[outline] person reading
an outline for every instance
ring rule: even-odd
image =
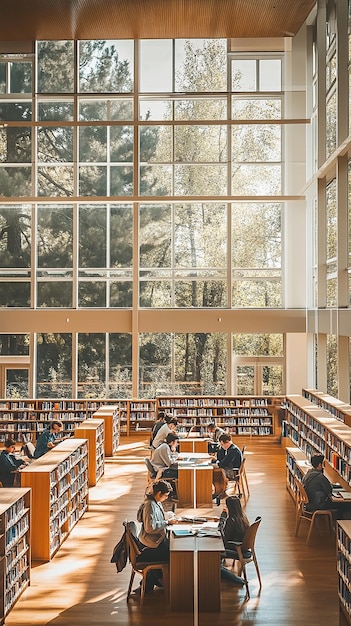
[[[177,433],[168,433],[165,442],[160,444],[154,452],[151,462],[156,474],[160,470],[162,470],[162,478],[169,479],[173,479],[178,477],[178,469],[177,460],[179,455],[177,451],[177,447],[179,440]]]
[[[231,436],[227,434],[222,434],[219,438],[220,449],[218,450],[216,463],[218,467],[223,469],[228,480],[235,480],[238,474],[242,461],[242,452],[232,441]]]
[[[16,447],[16,443],[13,439],[8,437],[4,443],[5,448],[0,455],[0,480],[4,488],[5,487],[14,487],[15,476],[18,471],[26,466],[27,464],[23,458],[17,458],[15,454]]]
[[[59,436],[63,429],[63,425],[61,421],[54,420],[49,427],[44,430],[38,438],[36,444],[34,454],[34,458],[37,459],[42,456],[57,445],[61,441],[64,439]]]

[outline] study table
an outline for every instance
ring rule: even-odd
[[[212,507],[213,466],[210,455],[206,453],[192,453],[187,454],[185,453],[181,454],[178,461],[178,507]]]
[[[184,612],[219,612],[221,607],[220,596],[220,589],[221,577],[220,570],[221,554],[224,550],[221,536],[199,536],[195,534],[188,536],[174,536],[173,532],[180,528],[189,528],[189,525],[173,524],[170,528],[170,583],[169,587],[171,611]],[[201,524],[195,524],[190,527],[200,534],[207,531],[201,528]],[[193,514],[201,516],[201,510],[193,510]],[[213,534],[209,528],[209,534]],[[213,525],[217,527],[217,522]]]
[[[192,452],[199,453],[208,453],[208,445],[210,441],[210,438],[192,437],[186,437],[184,438],[180,438],[179,443],[179,449],[180,453],[189,452],[194,453]]]

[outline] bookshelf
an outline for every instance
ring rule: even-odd
[[[351,486],[351,429],[318,406],[304,397],[297,395],[292,395],[286,397],[286,408],[289,427],[289,436],[293,443],[304,452],[308,460],[316,453],[323,454],[332,471],[332,482],[344,481]]]
[[[337,563],[338,585],[338,591],[339,605],[342,612],[351,625],[351,542],[351,520],[338,520],[336,529],[337,539]]]
[[[305,398],[316,404],[333,415],[337,419],[343,422],[349,426],[351,426],[351,405],[347,404],[340,400],[326,393],[317,390],[307,389],[303,389],[302,394]]]
[[[86,439],[70,439],[60,443],[53,449],[23,469],[20,474],[22,487],[32,488],[32,524],[31,543],[32,559],[37,560],[50,561],[68,535],[71,530],[87,509],[88,505],[88,445]]]
[[[126,399],[117,401],[117,408],[119,417],[120,431],[128,436],[135,434],[150,433],[156,417],[156,411],[157,403],[155,399]]]
[[[104,473],[104,419],[97,419],[91,418],[81,423],[74,431],[74,438],[88,439],[88,483],[89,487],[95,486]]]
[[[104,404],[93,413],[93,419],[104,419],[104,448],[105,456],[110,457],[114,455],[118,448],[120,435],[120,428],[118,404],[108,405],[110,404]]]
[[[220,397],[216,396],[170,397],[157,397],[157,411],[164,411],[175,416],[178,420],[180,432],[186,432],[199,421],[205,432],[210,421],[215,421],[219,427],[228,430],[232,435],[259,436],[276,436],[277,430],[278,414],[283,398],[279,397],[253,396]]]
[[[103,399],[26,399],[11,399],[9,400],[0,400],[0,441],[4,441],[9,435],[19,442],[31,441],[35,443],[37,438],[50,422],[56,419],[62,422],[64,427],[63,432],[64,435],[69,435],[85,420],[91,418],[96,411],[107,404],[114,404],[121,401],[115,401]]]
[[[30,582],[30,526],[31,494],[30,489],[14,488],[1,488],[0,493],[0,560],[1,564],[0,573],[1,594],[0,607],[0,623],[3,624],[6,617]]]

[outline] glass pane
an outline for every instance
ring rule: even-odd
[[[79,92],[109,92],[114,93],[129,92],[133,92],[134,54],[134,44],[133,40],[97,40],[93,41],[79,41]]]
[[[155,161],[160,163],[172,161],[172,138],[173,134],[171,126],[144,126],[140,128],[140,163]]]
[[[175,92],[215,92],[227,90],[227,41],[223,39],[175,39]]]
[[[258,334],[237,334],[233,335],[233,354],[244,356],[283,356],[284,353],[283,334]]]
[[[31,209],[30,205],[0,205],[0,229],[2,233],[0,240],[0,268],[29,268],[31,264],[30,255],[31,257]]]
[[[170,281],[145,281],[140,282],[140,307],[165,308],[172,306],[171,301],[171,285]]]
[[[111,166],[110,171],[110,195],[115,196],[129,196],[133,195],[133,166],[117,166],[115,167]]]
[[[78,290],[78,306],[84,308],[84,307],[95,308],[106,308],[106,283],[97,281],[85,282],[79,281]]]
[[[186,126],[175,126],[174,131],[174,160],[178,162],[216,162],[227,161],[227,128],[223,126]]]
[[[132,282],[117,282],[111,281],[110,288],[110,299],[109,306],[112,308],[132,308],[132,302],[133,286]]]
[[[283,371],[282,366],[278,365],[272,366],[264,366],[262,370],[262,390],[263,394],[268,396],[281,395],[283,394]]]
[[[30,307],[30,282],[12,282],[10,279],[5,282],[0,282],[0,306],[5,307],[23,307],[27,308]]]
[[[170,205],[142,205],[140,208],[139,229],[140,253],[140,260],[139,264],[140,268],[163,267],[170,267],[171,261],[171,237],[172,233],[171,229],[172,219]]]
[[[270,270],[274,268],[280,269],[282,263],[281,204],[256,204],[248,203],[246,204],[232,204],[232,260],[233,268],[266,268]]]
[[[73,129],[66,127],[38,127],[37,150],[38,160],[45,163],[56,162],[73,162]]]
[[[147,121],[150,120],[156,121],[167,120],[172,120],[173,116],[172,101],[168,100],[154,99],[148,99],[144,98],[139,100],[139,119]]]
[[[107,233],[107,211],[106,206],[96,206],[81,206],[79,209],[79,267],[83,268],[86,267],[106,267]]]
[[[203,281],[199,280],[197,281],[177,281],[175,284],[175,306],[185,308],[193,307],[206,308],[218,308],[227,306],[227,286],[225,281]]]
[[[74,89],[74,41],[37,41],[37,80],[39,93],[73,93]]]
[[[31,163],[31,127],[0,127],[0,145],[1,149],[0,154],[0,163]]]
[[[10,78],[10,93],[32,93],[32,62],[19,62],[9,62]]]
[[[254,195],[261,196],[270,195],[272,196],[281,194],[281,165],[253,165],[249,164],[243,165],[236,163],[232,163],[232,193],[235,195]]]
[[[139,60],[140,82],[140,92],[172,92],[172,40],[163,39],[165,40],[140,40],[139,45]]]
[[[225,394],[226,388],[227,355],[226,346],[226,335],[221,333],[176,333],[174,337],[175,369],[175,384],[173,388],[173,393],[181,395],[205,394],[210,395]]]
[[[124,398],[131,397],[132,369],[132,335],[129,333],[109,333],[109,340],[109,397],[115,398]]]
[[[281,125],[251,124],[249,125],[235,125],[232,129],[232,158],[236,161],[260,162],[281,161]]]
[[[79,195],[84,196],[107,196],[107,169],[103,166],[79,166]]]
[[[29,346],[30,336],[27,334],[22,334],[18,335],[12,334],[0,334],[0,352],[1,356],[12,355],[16,356],[19,355],[29,355]]]
[[[65,308],[72,308],[72,282],[51,280],[47,282],[38,282],[37,289],[37,307],[54,308],[62,307]]]
[[[6,65],[8,64],[2,63],[0,63],[0,93],[6,93]]]
[[[69,197],[73,195],[74,181],[74,172],[73,165],[59,165],[57,166],[48,166],[38,167],[38,196]]]
[[[259,70],[260,74],[259,78],[260,86],[260,91],[281,91],[282,87],[281,82],[281,59],[259,59]]]
[[[29,369],[6,369],[6,385],[5,398],[21,398],[29,396]]]
[[[133,139],[134,131],[131,126],[110,127],[110,160],[113,162],[126,162],[133,163]]]
[[[107,128],[99,126],[93,127],[88,126],[79,128],[79,158],[81,162],[91,162],[100,161],[106,162],[107,158]]]
[[[73,102],[57,101],[52,101],[48,102],[38,102],[38,121],[73,121],[74,117],[74,106]]]
[[[233,280],[232,305],[236,308],[250,307],[255,308],[281,308],[281,281],[258,280],[238,281]]]
[[[110,267],[132,267],[133,255],[133,214],[131,205],[116,205],[110,207],[110,239],[111,243],[110,250]]]
[[[174,257],[175,267],[184,268],[226,268],[227,224],[227,214],[225,205],[212,204],[203,204],[189,205],[175,205],[175,228]]]
[[[32,118],[32,103],[29,101],[20,100],[20,101],[11,103],[5,102],[0,102],[0,120],[9,122],[18,121],[25,121],[29,122]],[[24,128],[23,131],[24,135],[28,135],[28,129]],[[1,70],[1,64],[0,67]]]
[[[160,390],[164,390],[171,378],[171,349],[172,341],[170,333],[141,333],[139,336],[139,397],[144,398],[153,398],[158,394]]]
[[[232,91],[242,92],[253,91],[257,91],[256,76],[256,59],[248,60],[238,59],[236,60],[232,60]]]
[[[32,174],[31,166],[27,167],[16,167],[12,168],[2,167],[0,169],[0,174],[1,192],[4,197],[13,197],[30,196],[32,195],[31,180],[31,172]]]
[[[92,334],[87,334],[79,333],[78,338],[78,397],[87,397],[95,398],[106,397],[106,337],[104,333]]]
[[[36,397],[45,398],[72,398],[72,335],[68,333],[38,333],[37,338],[37,390]]]
[[[140,194],[143,195],[150,196],[154,195],[159,196],[172,195],[172,170],[171,166],[161,165],[157,165],[155,166],[140,166]]]
[[[254,120],[263,119],[281,119],[282,111],[282,104],[280,99],[242,98],[233,98],[232,103],[232,119],[250,119]]]
[[[219,120],[227,118],[227,103],[225,99],[207,98],[194,98],[190,99],[174,100],[174,119],[177,120]]]
[[[236,366],[236,389],[235,391],[236,395],[253,395],[255,392],[255,366]]]
[[[207,196],[218,195],[225,196],[227,189],[227,165],[205,165],[201,164],[197,165],[190,164],[188,165],[174,165],[175,190],[174,191],[175,195]]]
[[[44,206],[38,206],[38,220],[37,225],[38,239],[38,267],[59,268],[72,268],[73,262],[73,210],[72,206],[66,206],[62,205],[58,206]]]

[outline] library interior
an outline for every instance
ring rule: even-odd
[[[140,625],[232,626],[347,626],[351,619],[351,0],[83,0],[3,0],[0,27],[0,516],[0,623],[7,626]]]

